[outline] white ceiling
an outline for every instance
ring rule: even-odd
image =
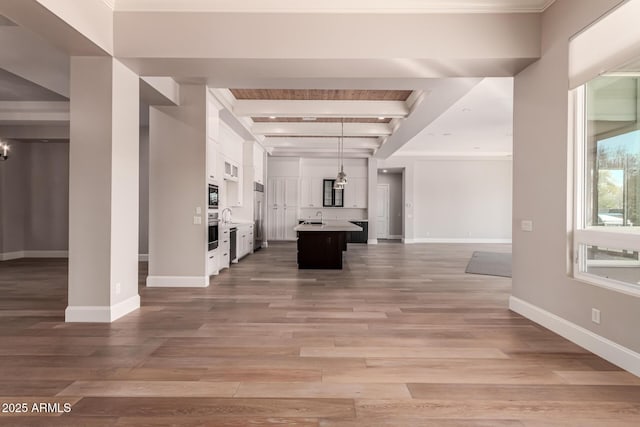
[[[391,155],[401,144],[396,144],[395,139],[402,139],[403,146],[395,155],[510,155],[512,135],[512,78],[488,78],[478,83],[479,79],[445,78],[429,78],[414,75],[423,65],[419,60],[397,59],[394,66],[407,68],[407,74],[382,73],[379,77],[380,64],[367,63],[366,71],[360,70],[351,77],[345,75],[345,61],[328,66],[325,58],[323,66],[311,71],[297,71],[291,75],[279,70],[265,79],[265,63],[259,67],[249,66],[250,58],[238,59],[238,70],[232,73],[239,82],[210,82],[209,75],[220,75],[220,69],[208,74],[186,58],[160,58],[143,64],[158,68],[150,70],[132,68],[142,75],[169,76],[186,81],[190,79],[223,89],[230,87],[242,88],[357,89],[412,89],[415,95],[406,106],[407,112],[399,116],[375,111],[361,117],[398,117],[387,126],[372,124],[377,129],[356,129],[357,125],[345,124],[345,135],[359,136],[345,141],[345,151],[352,155],[370,156],[384,144],[376,157]],[[450,12],[539,12],[549,6],[551,0],[255,0],[102,0],[119,10],[187,10],[295,12],[410,12],[427,13]],[[277,128],[268,123],[252,123],[250,116],[270,116],[274,113],[268,110],[243,114],[238,110],[242,103],[230,102],[227,108],[244,130],[252,132],[260,142],[269,135],[269,147],[279,152],[287,152],[291,155],[304,149],[318,156],[334,155],[338,134],[337,124],[284,124]],[[24,84],[35,80],[27,71],[44,69],[48,62],[41,53],[32,56],[26,53],[45,50],[47,43],[42,39],[42,49],[38,50],[35,41],[27,52],[7,46],[7,53],[24,59],[25,70],[10,69],[11,73],[0,73],[0,100],[11,101],[58,99],[47,97],[47,89],[38,85]],[[465,80],[470,81],[445,103],[450,87]],[[293,141],[284,135],[306,133],[314,137]],[[500,74],[488,72],[477,75],[514,75],[512,70]],[[343,112],[335,112],[329,116],[350,117]],[[184,75],[176,71],[185,68],[191,73]],[[287,70],[295,69],[289,60]],[[165,64],[170,59],[176,63]],[[303,116],[312,116],[305,111]],[[15,42],[12,46],[24,44]],[[372,135],[378,138],[364,138]]]
[[[499,156],[512,154],[513,112],[513,78],[485,78],[439,117],[396,152],[394,156],[439,155],[445,156],[474,155],[495,155]]]
[[[539,12],[543,11],[552,4],[554,0],[244,0],[240,1],[236,0],[103,0],[117,11],[199,11],[222,12],[242,12],[263,13],[267,12],[294,13],[298,12],[309,13],[317,12],[322,13],[462,13]]]

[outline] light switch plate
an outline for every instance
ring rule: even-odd
[[[532,232],[533,230],[533,221],[531,220],[522,220],[521,223],[521,230],[527,232]]]
[[[202,208],[200,207],[196,207],[195,212],[198,215],[202,214]]]
[[[202,217],[200,216],[194,216],[193,219],[193,224],[196,225],[201,225],[202,223]]]

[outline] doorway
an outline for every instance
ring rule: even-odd
[[[403,196],[404,192],[403,176],[404,170],[401,168],[385,168],[378,171],[376,193],[376,237],[386,243],[401,242],[404,235],[404,209],[403,211],[404,200]]]

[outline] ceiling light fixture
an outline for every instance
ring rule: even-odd
[[[378,117],[378,120],[385,120],[385,117]]]
[[[382,171],[383,173],[387,173],[389,171],[387,169],[383,169]]]
[[[4,143],[0,140],[0,160],[4,161],[8,159],[9,155],[8,156],[8,152],[10,148],[8,144]]]
[[[338,154],[340,166],[340,169],[335,180],[333,188],[339,190],[343,190],[347,182],[347,177],[343,169],[344,142],[344,117],[341,120],[341,136],[338,142]]]
[[[273,119],[277,119],[275,118],[277,117],[273,116],[268,117],[273,120]]]

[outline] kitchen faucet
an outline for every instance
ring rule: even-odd
[[[323,224],[323,216],[322,211],[317,211],[316,213],[316,217],[319,216],[320,216],[321,223]]]
[[[224,208],[221,214],[222,222],[225,223],[230,223],[231,221],[231,219],[232,209],[228,207],[226,208]],[[225,219],[225,213],[228,212],[229,212],[228,219],[229,220]]]

